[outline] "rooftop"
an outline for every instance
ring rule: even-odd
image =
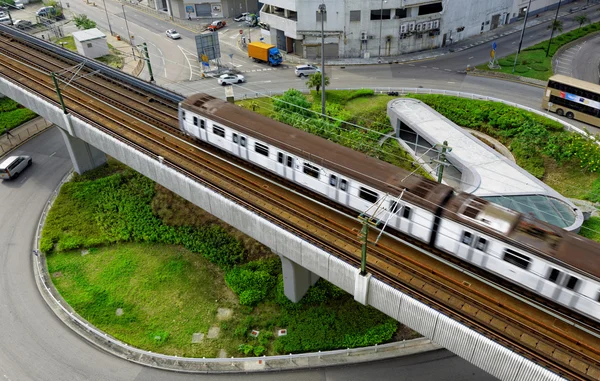
[[[75,40],[82,42],[94,40],[102,38],[106,38],[106,35],[98,29],[96,28],[91,28],[93,29],[89,29],[81,31],[73,32],[72,34]]]

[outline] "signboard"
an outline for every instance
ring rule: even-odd
[[[218,35],[219,37],[219,33],[208,32],[195,36],[196,46],[199,61],[208,62],[206,61],[218,59],[221,57]],[[204,61],[204,55],[207,58]]]
[[[600,102],[595,101],[569,93],[564,92],[560,91],[560,97],[567,100],[577,103],[585,105],[596,109],[600,109]]]

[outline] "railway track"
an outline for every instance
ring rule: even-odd
[[[87,77],[75,85],[61,89],[67,109],[78,118],[154,158],[163,157],[165,164],[311,243],[354,265],[359,265],[361,244],[357,236],[362,226],[353,216],[341,215],[330,208],[312,202],[259,176],[255,176],[208,151],[191,144],[177,132],[176,109],[159,102],[143,103],[144,93],[136,90],[128,94],[122,84],[117,86],[110,81],[91,80]],[[600,380],[600,339],[566,323],[562,323],[522,302],[512,298],[399,242],[385,234],[377,244],[370,240],[368,268],[370,272],[379,279],[494,340],[569,379],[578,380]],[[40,50],[21,47],[5,35],[0,35],[0,75],[22,85],[58,106],[57,96],[48,72],[65,70],[69,62],[61,66],[61,60],[45,56]]]

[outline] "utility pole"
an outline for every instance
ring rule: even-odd
[[[129,39],[132,50],[132,52],[134,60],[136,59],[135,50],[133,43],[133,41],[131,41],[131,35],[128,27],[128,23],[126,18],[125,7],[124,9],[124,4],[122,4],[123,14],[125,22],[128,35],[128,39]]]
[[[247,23],[248,28],[248,41],[250,44],[251,40],[250,33],[251,30],[249,24],[248,25],[247,20],[244,21]],[[245,0],[245,7],[246,11],[244,11],[248,14],[246,16],[247,18],[249,14],[248,7],[248,0]]]
[[[143,50],[145,57],[145,59],[147,63],[150,76],[150,82],[154,83],[155,82],[149,56],[148,50],[146,42],[144,42],[143,45]]]
[[[324,118],[326,114],[325,88],[325,46],[324,39],[325,41],[324,30],[324,20],[326,12],[326,6],[324,3],[319,5],[318,9],[321,14],[321,92],[322,114]]]
[[[442,146],[442,150],[440,155],[438,159],[430,161],[433,163],[435,163],[439,164],[437,171],[437,179],[438,183],[442,183],[443,175],[444,167],[451,165],[447,162],[446,157],[446,152],[451,152],[452,148],[448,147],[448,142],[444,141]]]
[[[528,6],[526,10],[522,32],[520,38],[520,40],[517,53],[516,54],[514,63],[512,71],[513,74],[516,66],[518,56],[520,52],[524,35],[527,20],[531,5],[532,0],[529,0]]]
[[[559,12],[559,10],[561,5],[561,1],[563,0],[559,0],[558,6],[557,9],[553,23],[551,26],[551,34],[549,42],[546,53],[546,57],[548,57],[552,39],[555,28],[556,23]]]
[[[106,15],[108,25],[111,36],[113,35],[112,29],[111,26],[107,9],[106,5],[105,0],[103,0],[103,3]]]
[[[378,61],[380,64],[381,60],[381,50],[382,34],[382,30],[383,10],[383,6],[384,2],[387,3],[387,1],[381,0],[380,13],[380,21],[379,40],[379,44]]]
[[[63,110],[63,112],[66,116],[68,113],[68,112],[65,106],[62,95],[60,91],[59,84],[57,80],[54,72],[51,72],[51,76],[53,80],[59,100],[60,103]]]

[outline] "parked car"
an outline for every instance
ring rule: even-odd
[[[225,25],[226,27],[226,21],[222,20],[218,21],[215,21],[209,25],[208,29],[211,31],[215,31],[224,27]]]
[[[228,85],[230,85],[234,83],[241,83],[245,82],[245,79],[243,75],[229,74],[222,74],[218,79],[218,83],[223,86]]]
[[[12,24],[11,20],[9,16],[0,16],[0,24],[7,25],[12,25]]]
[[[296,76],[301,77],[309,76],[310,75],[311,75],[321,71],[318,67],[311,65],[300,65],[296,66],[295,71]]]
[[[241,22],[246,20],[246,16],[250,15],[249,14],[248,12],[245,12],[239,15],[234,18],[234,21],[239,22]]]
[[[56,9],[52,6],[47,6],[45,7],[39,8],[36,12],[36,16],[41,17],[46,17],[46,18],[55,16],[56,14]]]
[[[5,179],[3,180],[17,178],[23,170],[28,167],[32,164],[32,157],[25,155],[21,156],[11,156],[4,160],[0,165],[0,178]]]
[[[172,29],[168,30],[166,32],[167,37],[168,37],[172,39],[180,39],[181,37],[181,36],[176,30]]]
[[[25,7],[24,3],[20,0],[15,0],[15,7],[18,9],[24,9]]]
[[[15,20],[13,23],[14,27],[18,28],[19,29],[26,29],[31,28],[33,24],[31,21],[27,20]]]
[[[269,31],[270,29],[270,28],[269,24],[268,24],[264,22],[259,21],[256,25],[262,29]]]

